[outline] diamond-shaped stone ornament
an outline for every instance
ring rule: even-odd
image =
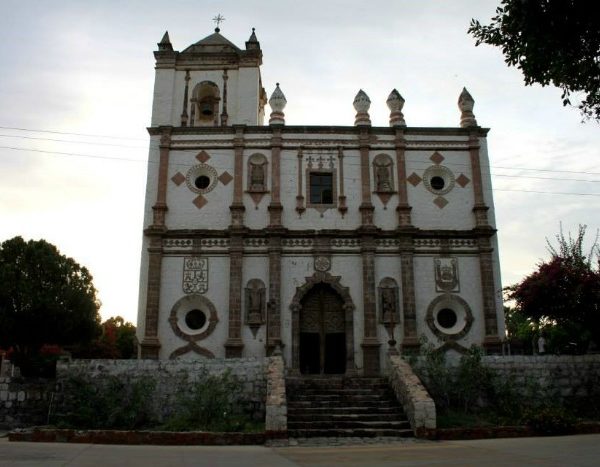
[[[448,203],[448,202],[444,197],[440,196],[439,196],[434,199],[433,203],[441,209],[443,209]]]
[[[434,164],[439,165],[445,159],[439,152],[435,151],[430,158],[430,159]]]
[[[460,187],[464,188],[470,181],[470,179],[468,177],[461,173],[456,179],[456,182]]]
[[[203,149],[196,157],[196,159],[202,163],[204,163],[210,159],[210,157]]]
[[[186,179],[184,175],[182,173],[178,172],[170,179],[178,186],[180,186]]]
[[[199,209],[200,209],[207,204],[208,201],[207,200],[204,196],[200,195],[198,195],[193,201],[194,205]]]
[[[218,179],[223,185],[227,185],[228,184],[233,180],[233,176],[231,175],[226,171],[225,170],[218,178]]]
[[[422,178],[414,172],[407,178],[407,181],[416,187],[422,180]]]

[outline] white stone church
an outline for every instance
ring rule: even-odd
[[[287,126],[283,112],[287,100],[278,85],[268,98],[261,79],[262,52],[254,30],[242,49],[224,37],[219,30],[179,52],[174,50],[167,33],[158,45],[147,181],[138,324],[141,359],[192,359],[263,356],[281,352],[290,374],[320,374],[375,375],[381,372],[385,353],[414,351],[423,340],[460,353],[475,343],[495,352],[504,333],[497,241],[486,136],[488,129],[478,126],[473,111],[474,100],[465,89],[458,100],[457,127],[411,127],[404,121],[402,96],[393,89],[386,102],[390,110],[389,127],[372,127],[369,115],[370,99],[361,89],[354,99],[354,115],[348,101],[348,126]]]

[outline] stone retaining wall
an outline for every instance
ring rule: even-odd
[[[585,397],[600,394],[600,355],[592,355],[560,356],[553,355],[539,356],[484,356],[482,360],[483,364],[495,370],[504,379],[512,378],[516,388],[526,391],[531,383],[538,384],[541,389],[550,396],[555,396],[560,398]]]
[[[50,402],[55,386],[54,380],[45,380],[41,379],[29,380],[19,377],[0,377],[0,429],[9,429],[46,423],[47,419]]]
[[[113,377],[117,377],[120,384],[133,384],[137,381],[146,381],[155,385],[152,400],[152,411],[159,422],[170,415],[176,402],[178,392],[185,389],[185,385],[197,381],[206,375],[221,375],[228,372],[243,384],[240,393],[232,395],[245,405],[256,420],[264,420],[267,385],[267,359],[259,358],[242,358],[238,359],[215,359],[194,361],[176,360],[161,361],[155,360],[74,360],[70,362],[59,362],[57,366],[57,387],[60,392],[69,378],[80,377],[99,385],[105,384]]]
[[[428,436],[428,433],[436,428],[436,410],[434,402],[431,398],[419,379],[414,373],[410,365],[399,356],[395,355],[388,355],[388,378],[397,398],[401,403],[416,436],[421,437]]]

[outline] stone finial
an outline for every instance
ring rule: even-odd
[[[161,51],[173,51],[173,49],[169,36],[168,31],[166,31],[161,40],[157,45],[158,45],[158,50]]]
[[[473,113],[474,103],[475,102],[473,98],[467,90],[464,87],[458,99],[458,106],[461,112],[460,126],[464,128],[469,127],[478,126],[477,122]]]
[[[370,106],[371,102],[367,94],[361,89],[360,89],[355,98],[353,102],[353,105],[357,113],[355,119],[355,126],[362,125],[371,125],[370,117],[368,113]]]
[[[246,50],[260,49],[260,44],[258,40],[257,39],[255,32],[255,28],[252,28],[252,32],[251,35],[248,40],[245,44],[246,46]]]
[[[401,126],[406,126],[406,124],[402,111],[405,101],[398,91],[394,88],[389,95],[386,102],[388,107],[390,110],[390,127]]]
[[[279,86],[279,83],[276,83],[276,87],[269,100],[269,104],[272,110],[270,117],[269,124],[285,124],[283,109],[286,107],[287,101],[284,95]]]

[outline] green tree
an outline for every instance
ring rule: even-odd
[[[99,334],[98,303],[90,272],[72,259],[60,254],[57,248],[44,240],[25,242],[20,236],[0,243],[0,347],[13,350],[12,359],[25,375],[36,371],[32,366],[45,344],[68,346],[89,342]]]
[[[586,227],[580,225],[577,237],[565,237],[562,231],[557,235],[558,249],[548,243],[548,249],[551,254],[551,260],[539,264],[537,270],[518,283],[507,288],[507,297],[515,301],[516,310],[533,322],[537,328],[547,335],[549,342],[548,350],[565,351],[571,342],[577,344],[577,351],[585,351],[591,340],[600,346],[600,271],[598,265],[598,247],[595,241],[589,255],[584,255],[583,244]]]
[[[128,359],[135,358],[137,350],[136,331],[136,327],[131,323],[126,321],[120,316],[109,318],[101,324],[101,335],[90,343],[80,346],[74,350],[73,355],[77,358],[95,358],[118,359]]]
[[[517,66],[523,73],[526,85],[537,83],[543,86],[552,84],[562,90],[563,105],[571,105],[572,95],[579,95],[583,98],[576,104],[585,118],[590,118],[600,121],[600,32],[596,2],[584,0],[502,0],[489,25],[482,25],[478,20],[472,19],[468,32],[475,37],[477,46],[483,43],[500,47],[509,66]]]

